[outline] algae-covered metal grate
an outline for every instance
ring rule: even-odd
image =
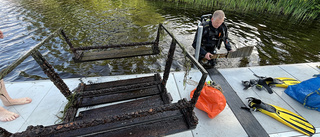
[[[184,48],[166,28],[160,24],[158,31],[165,31],[172,39],[165,67],[164,73],[162,78],[158,73],[151,76],[131,79],[91,84],[80,83],[78,87],[71,92],[60,77],[54,71],[54,70],[35,48],[32,51],[32,55],[43,70],[59,89],[62,94],[69,100],[68,107],[65,114],[63,123],[49,126],[29,126],[25,131],[18,133],[12,133],[8,132],[4,129],[0,128],[0,135],[5,136],[122,136],[161,136],[184,131],[196,128],[198,121],[193,110],[205,82],[207,76],[207,72]],[[191,100],[182,99],[175,103],[171,103],[172,99],[166,88],[166,84],[168,79],[175,49],[177,44],[196,67],[202,72],[202,76]],[[79,116],[76,116],[78,110],[82,107],[94,106],[101,104],[110,104],[107,106],[79,112]]]
[[[155,40],[150,42],[128,43],[114,45],[94,46],[78,47],[74,47],[70,40],[65,33],[64,30],[60,30],[63,37],[69,46],[74,55],[73,58],[74,62],[80,63],[83,62],[112,59],[124,58],[140,56],[155,55],[160,53],[159,46],[159,38],[160,32],[159,34],[160,29],[158,29],[157,35]]]

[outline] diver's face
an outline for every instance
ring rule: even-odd
[[[223,19],[215,18],[217,19],[212,19],[212,25],[214,28],[218,28],[224,21],[224,19]]]

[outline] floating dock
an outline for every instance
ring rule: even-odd
[[[287,65],[265,66],[237,68],[217,69],[208,69],[209,75],[206,80],[212,80],[221,85],[228,104],[221,113],[213,119],[209,118],[206,113],[196,108],[194,111],[200,122],[195,129],[170,135],[167,135],[171,137],[206,137],[221,136],[243,137],[255,135],[255,129],[264,131],[267,136],[277,137],[286,136],[304,136],[304,135],[286,126],[272,118],[259,112],[249,112],[246,110],[242,110],[237,106],[245,106],[247,103],[246,97],[253,97],[258,98],[269,104],[279,106],[301,115],[317,128],[314,137],[320,137],[320,112],[304,108],[301,104],[284,93],[285,88],[273,87],[274,93],[270,94],[264,90],[259,90],[255,88],[251,88],[247,90],[243,90],[242,80],[256,79],[255,74],[262,76],[279,77],[288,77],[303,81],[312,78],[313,74],[320,74],[320,70],[316,67],[320,65],[320,61],[315,63],[291,64]],[[57,87],[49,80],[39,80],[35,81],[15,82],[6,82],[6,87],[11,97],[17,98],[24,97],[29,97],[33,99],[32,103],[23,105],[3,107],[20,115],[16,120],[9,122],[0,122],[1,127],[12,133],[24,131],[31,125],[35,126],[40,125],[47,126],[56,124],[61,120],[57,117],[62,117],[62,112],[67,102],[66,98],[61,93]],[[201,77],[201,72],[193,68],[189,73],[184,84],[184,78],[185,72],[171,72],[166,87],[171,95],[174,103],[183,98],[190,100],[190,92],[195,89]],[[139,74],[135,75],[125,75],[81,78],[81,80],[85,83],[97,83],[149,76],[155,74]],[[70,89],[76,88],[80,82],[79,78],[62,79]],[[258,123],[263,129],[257,129],[260,127],[250,126],[250,122]],[[82,108],[77,112],[85,110],[92,109],[102,106],[93,106],[95,107]],[[243,118],[243,114],[249,113],[250,119]],[[238,98],[241,102],[235,103]],[[0,103],[1,107],[4,104]],[[220,77],[217,73],[221,74]]]

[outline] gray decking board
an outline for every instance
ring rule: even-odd
[[[247,133],[245,131],[233,113],[227,103],[225,107],[222,112],[212,119],[209,118],[207,113],[197,108],[194,109],[196,115],[199,119],[199,123],[197,126],[197,128],[191,131],[193,136],[196,137],[248,137]],[[185,72],[175,72],[173,73],[180,95],[181,98],[186,98],[190,101],[190,95],[191,91],[195,89],[198,83],[201,78],[201,72],[197,70],[191,70],[187,76],[185,82],[182,80],[184,80]],[[212,80],[208,76],[206,80],[207,81]],[[184,137],[186,136],[182,136],[180,137]],[[175,137],[177,136],[172,136]]]
[[[314,74],[319,74],[320,70],[316,67],[320,62],[315,63],[294,64],[286,65],[251,67],[239,68],[217,69],[235,92],[235,93],[245,106],[247,102],[245,98],[251,96],[262,99],[264,102],[280,106],[298,113],[304,117],[316,127],[317,133],[312,137],[320,137],[320,112],[306,109],[299,103],[291,98],[283,92],[284,88],[273,87],[275,93],[271,95],[264,90],[260,91],[254,88],[244,90],[240,80],[248,80],[257,78],[252,73],[256,73],[259,75],[277,77],[292,77],[301,80],[309,79]],[[11,96],[16,98],[28,96],[32,98],[33,102],[31,104],[6,107],[5,108],[22,116],[11,122],[0,122],[0,126],[12,132],[24,131],[30,125],[51,125],[57,123],[57,116],[61,116],[60,110],[62,111],[67,101],[50,80],[38,80],[36,81],[12,82],[5,82],[8,91]],[[218,116],[211,120],[205,112],[198,109],[194,110],[199,119],[199,123],[196,129],[171,135],[169,137],[197,137],[228,136],[244,137],[249,136],[243,128],[228,103],[226,107]],[[185,72],[172,72],[169,77],[167,84],[168,92],[172,95],[174,103],[182,98],[190,99],[190,93],[196,86],[202,74],[196,70],[191,70],[187,78],[188,81],[184,84],[183,80]],[[261,125],[271,137],[298,136],[303,136],[302,134],[288,127],[268,116],[259,112],[251,112],[254,117]],[[139,77],[148,76],[151,74],[138,74],[136,75],[124,75],[81,78],[86,83],[104,82]],[[63,79],[71,90],[76,88],[80,82],[77,77],[70,79]],[[96,108],[84,108],[78,111]],[[217,77],[213,80],[219,83]],[[211,80],[208,76],[207,80]],[[1,102],[0,106],[3,106]]]
[[[208,69],[209,77],[210,75],[211,79],[221,86],[223,90],[223,93],[226,99],[229,106],[248,135],[253,137],[256,136],[264,137],[268,137],[269,135],[252,114],[252,113],[247,110],[240,108],[246,106],[242,101],[223,76],[218,70],[214,69]]]
[[[255,73],[262,73],[267,76],[278,77],[288,77],[295,78],[301,81],[303,81],[311,78],[315,74],[319,74],[320,70],[316,70],[314,69],[310,66],[306,64],[296,64],[294,65],[289,65],[271,66],[259,67],[249,68]],[[314,110],[310,110],[306,108],[304,108],[302,104],[301,104],[297,101],[293,99],[285,93],[284,92],[285,88],[274,87],[275,94],[281,98],[285,103],[280,102],[276,102],[274,97],[270,98],[266,97],[264,102],[267,102],[281,107],[287,109],[300,115],[307,119],[308,121],[316,127],[320,127],[320,117],[319,119],[320,112]],[[268,70],[273,70],[271,71],[266,71]]]
[[[320,62],[316,63],[311,63],[293,64],[285,65],[267,66],[247,67],[241,68],[237,68],[219,69],[219,71],[224,77],[242,100],[243,103],[247,103],[246,97],[252,96],[260,99],[266,103],[275,105],[284,108],[301,115],[314,125],[316,129],[316,134],[313,136],[320,136],[319,132],[320,122],[320,118],[319,116],[320,112],[304,108],[303,105],[296,101],[286,94],[284,92],[285,88],[276,87],[272,88],[274,92],[273,94],[269,94],[266,90],[259,90],[255,88],[256,87],[247,90],[243,90],[244,87],[242,86],[241,81],[243,80],[258,79],[252,74],[256,74],[261,76],[280,77],[286,77],[295,78],[299,80],[306,80],[312,77],[313,74],[319,74],[320,69],[316,68],[317,65],[320,65]],[[259,112],[252,112],[253,115],[270,136],[278,137],[279,136],[303,136],[303,134],[289,127],[266,115]]]

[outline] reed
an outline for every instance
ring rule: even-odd
[[[263,13],[267,12],[269,13],[289,16],[299,20],[313,20],[320,17],[320,1],[318,0],[213,0],[215,1],[209,0],[173,0],[171,1],[177,2],[181,2],[195,5],[196,6],[213,8],[217,9],[217,8],[239,12],[258,12]]]

